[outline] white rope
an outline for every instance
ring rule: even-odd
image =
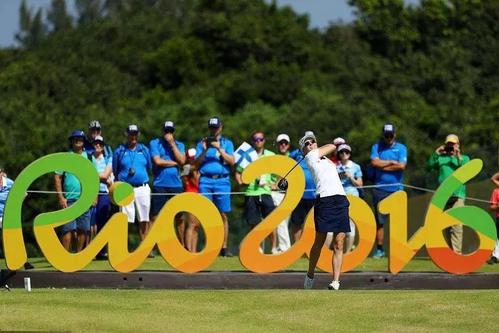
[[[395,183],[391,184],[369,185],[360,186],[356,188],[365,189],[369,189],[386,187],[395,186],[400,186],[424,192],[434,193],[437,191],[431,189],[400,183]],[[27,193],[46,194],[55,194],[59,193],[66,194],[81,194],[78,192],[64,192],[50,191],[32,190],[28,190]],[[234,192],[223,192],[205,193],[212,195],[244,195],[247,193],[243,191],[236,191]],[[480,202],[489,204],[491,201],[482,199],[470,197],[465,197],[465,200]],[[150,195],[153,196],[174,196],[180,193],[159,193],[151,192]],[[309,190],[304,190],[304,192],[315,192],[315,190]],[[100,193],[97,195],[108,195],[108,193]],[[284,193],[287,191],[276,191],[275,192]],[[204,194],[203,192],[198,194]]]

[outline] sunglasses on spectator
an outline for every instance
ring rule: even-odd
[[[265,141],[265,138],[263,137],[254,137],[253,140],[255,142],[261,142]]]
[[[346,150],[343,150],[339,151],[339,154],[350,154],[350,151]]]
[[[310,141],[306,141],[304,144],[305,147],[307,147],[317,142],[314,140],[308,140]]]
[[[104,144],[104,143],[100,141],[96,141],[92,144],[94,145],[98,145],[103,146]]]
[[[383,136],[387,139],[393,139],[394,137],[394,135],[392,134],[387,134]]]
[[[289,142],[283,140],[283,141],[278,142],[279,145],[289,145]]]

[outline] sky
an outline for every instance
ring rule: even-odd
[[[331,21],[343,20],[345,23],[353,20],[352,8],[347,5],[347,0],[278,0],[278,5],[290,5],[297,13],[308,13],[310,17],[311,26],[315,28],[325,27]],[[19,8],[22,0],[0,0],[0,47],[16,46],[15,35],[19,28]],[[51,0],[27,0],[27,5],[35,10],[39,7],[49,8]]]

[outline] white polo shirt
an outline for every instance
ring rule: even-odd
[[[338,175],[336,167],[331,160],[324,156],[320,159],[319,154],[319,149],[315,149],[306,154],[305,160],[311,173],[316,185],[316,195],[323,197],[338,195],[346,195]]]

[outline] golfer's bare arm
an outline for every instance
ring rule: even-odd
[[[336,146],[333,144],[328,144],[321,146],[319,149],[319,158],[325,156],[329,155],[335,152],[336,150]]]

